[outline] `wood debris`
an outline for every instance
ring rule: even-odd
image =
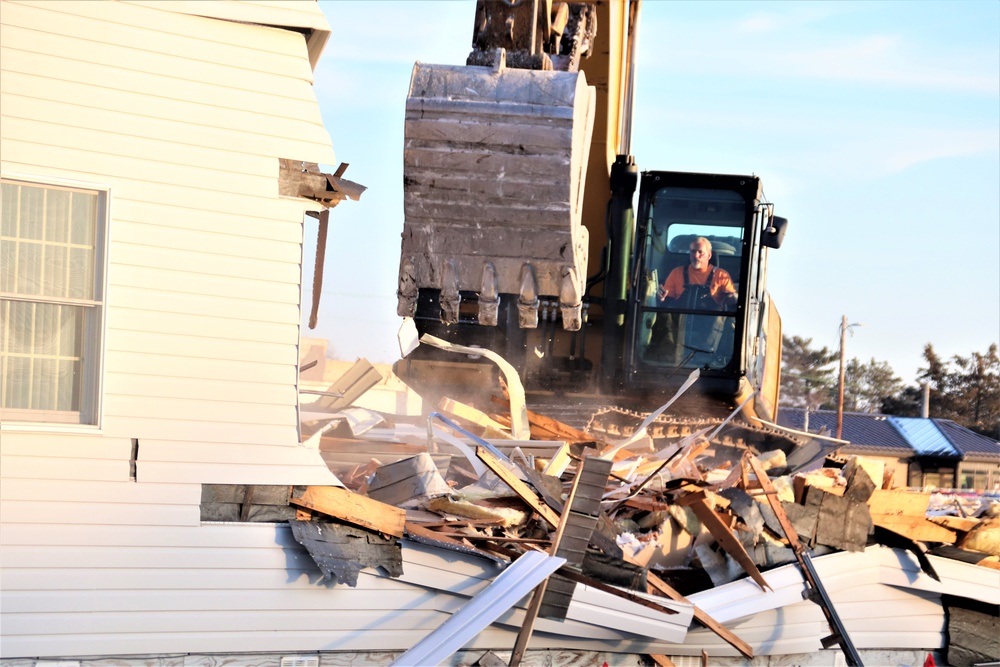
[[[506,564],[531,551],[543,551],[567,560],[558,571],[538,586],[526,613],[515,656],[522,656],[535,619],[557,619],[566,614],[577,583],[671,614],[667,601],[687,603],[689,597],[744,578],[755,582],[761,596],[771,593],[769,570],[799,562],[814,599],[832,620],[836,615],[829,600],[817,600],[822,584],[806,571],[810,557],[837,552],[862,552],[876,543],[909,551],[928,575],[937,580],[928,553],[1000,569],[1000,518],[991,517],[985,507],[897,486],[882,460],[829,457],[805,472],[796,471],[788,461],[807,459],[800,452],[735,446],[706,429],[668,438],[651,438],[639,424],[622,441],[572,426],[527,408],[507,395],[478,408],[448,397],[437,405],[450,417],[424,420],[383,415],[386,422],[363,432],[317,431],[315,445],[345,486],[285,489],[245,486],[206,487],[202,513],[206,520],[291,520],[296,534],[327,576],[351,584],[360,568],[375,567],[389,576],[398,576],[398,562],[392,554],[400,539],[481,556]],[[692,618],[746,658],[754,657],[752,645],[696,605]],[[841,628],[824,641],[839,642],[851,657],[849,640]],[[656,654],[652,661],[670,665],[670,657]],[[353,374],[365,377],[366,367],[360,363]]]

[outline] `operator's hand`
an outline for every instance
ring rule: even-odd
[[[657,296],[659,301],[663,302],[668,295],[668,292],[665,285],[659,285],[658,290]]]

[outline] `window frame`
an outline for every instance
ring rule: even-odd
[[[97,310],[92,317],[87,317],[82,332],[83,359],[81,363],[80,405],[78,411],[45,410],[0,407],[0,430],[69,430],[100,431],[103,423],[103,390],[107,329],[109,253],[112,190],[109,185],[72,179],[10,172],[1,172],[0,182],[52,190],[80,191],[97,196],[97,209],[95,217],[94,257],[91,269],[93,273],[93,299],[42,297],[12,293],[0,293],[2,300],[92,308]]]

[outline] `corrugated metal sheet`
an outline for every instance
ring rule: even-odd
[[[891,416],[887,418],[917,453],[922,455],[961,458],[961,452],[953,446],[951,442],[938,427],[933,420],[918,418],[912,418]]]

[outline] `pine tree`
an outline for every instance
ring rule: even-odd
[[[789,337],[783,336],[782,361],[781,403],[790,407],[804,407],[815,411],[829,398],[836,383],[833,364],[838,355],[824,347],[818,350],[811,349],[812,339],[795,336]]]

